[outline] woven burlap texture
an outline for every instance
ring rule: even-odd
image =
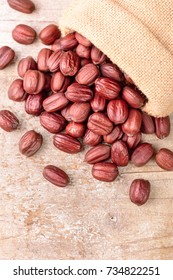
[[[143,110],[154,116],[160,117],[168,115],[173,111],[173,19],[173,0],[167,0],[163,1],[159,0],[105,0],[73,0],[71,4],[63,14],[60,20],[59,24],[63,35],[76,31],[82,34],[86,37],[96,46],[100,49],[116,64],[131,77],[140,90],[147,96],[148,101]]]

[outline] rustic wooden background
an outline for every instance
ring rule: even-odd
[[[12,46],[16,52],[16,59],[12,65],[0,72],[0,109],[7,108],[17,114],[20,120],[20,128],[13,133],[6,133],[0,129],[0,259],[173,259],[173,172],[164,172],[152,161],[144,167],[136,168],[131,165],[120,169],[121,175],[114,183],[102,183],[93,179],[90,174],[91,167],[83,162],[84,152],[78,155],[72,156],[56,150],[51,141],[52,136],[39,126],[39,118],[34,118],[24,113],[23,103],[16,103],[7,99],[7,91],[10,83],[17,75],[16,68],[17,62],[21,58],[31,54],[35,57],[42,45],[39,41],[30,46],[24,46],[12,41],[11,32],[16,24],[23,23],[31,25],[38,32],[50,22],[58,23],[61,12],[69,4],[71,0],[35,0],[36,10],[32,15],[23,14],[11,9],[5,0],[0,3],[0,46],[7,45]],[[44,137],[44,144],[41,150],[32,158],[26,158],[18,152],[18,142],[21,135],[29,129],[34,129],[42,133]],[[143,207],[138,207],[130,202],[128,195],[130,182],[135,178],[150,179],[152,185],[150,200]],[[66,170],[71,179],[71,184],[66,188],[59,188],[50,184],[42,178],[43,167],[48,164],[54,164]],[[171,135],[165,140],[160,141],[154,136],[148,136],[144,138],[152,142],[156,150],[161,147],[173,148],[173,129]]]

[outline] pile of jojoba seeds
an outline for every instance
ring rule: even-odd
[[[116,64],[112,63],[109,58],[86,38],[77,32],[61,37],[61,33],[57,25],[51,24],[40,31],[38,38],[47,46],[40,50],[36,60],[30,54],[19,61],[17,70],[19,77],[13,81],[8,90],[8,98],[17,102],[23,102],[26,113],[40,118],[40,123],[47,131],[53,135],[53,143],[56,148],[67,153],[73,154],[78,153],[86,146],[92,146],[85,154],[84,161],[92,165],[92,176],[99,181],[113,182],[119,174],[118,167],[127,166],[129,162],[140,167],[144,165],[154,157],[157,164],[165,170],[173,170],[173,152],[164,147],[156,153],[151,143],[142,141],[142,134],[154,134],[161,140],[170,134],[170,117],[155,118],[142,111],[147,99],[134,84],[130,77],[121,71]],[[43,137],[38,132],[31,130],[25,133],[19,141],[19,149],[22,154],[28,157],[32,156],[42,147]],[[148,200],[150,192],[150,182],[141,178],[137,178],[132,183],[129,190],[129,195],[132,202],[138,205],[142,205]],[[43,169],[43,177],[56,186],[65,187],[70,181],[69,176],[57,166],[49,165]],[[18,43],[26,45],[31,44],[35,41],[37,34],[33,28],[24,24],[18,24],[12,32],[12,37]],[[0,110],[0,127],[9,132],[17,128],[19,123],[18,118],[8,110]],[[29,0],[9,0],[9,4],[12,8],[25,13],[31,13],[36,6]],[[7,46],[2,46],[0,50],[0,70],[8,66],[15,56],[14,50]]]

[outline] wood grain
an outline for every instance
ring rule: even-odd
[[[17,114],[20,120],[20,129],[11,134],[0,131],[0,191],[1,195],[0,210],[0,259],[115,259],[173,259],[173,172],[164,172],[152,161],[143,168],[136,168],[131,165],[120,169],[120,177],[113,183],[102,183],[95,180],[91,177],[91,167],[83,162],[84,151],[78,155],[68,155],[58,151],[52,146],[52,137],[39,124],[39,119],[29,116],[24,112],[23,103],[18,103],[8,100],[7,93],[10,82],[17,76],[16,69],[16,63],[21,58],[31,54],[35,57],[42,45],[39,41],[30,46],[22,46],[12,40],[11,31],[16,24],[23,23],[30,24],[38,32],[50,22],[58,23],[61,12],[69,4],[70,0],[60,1],[40,0],[36,1],[36,11],[30,15],[26,15],[13,10],[8,5],[6,1],[1,1],[0,18],[0,46],[9,45],[16,50],[16,58],[14,63],[0,73],[1,88],[0,93],[0,108],[7,108]],[[42,148],[34,157],[26,158],[18,152],[18,142],[22,134],[29,129],[34,129],[43,134],[44,144]],[[146,205],[138,207],[131,203],[128,196],[130,182],[134,179],[140,177],[150,180],[152,188],[150,199]],[[66,188],[58,188],[45,181],[42,176],[43,167],[48,164],[54,164],[67,171],[71,179],[70,185]],[[167,147],[173,149],[173,130],[166,140],[159,141],[155,136],[146,136],[145,140],[152,142],[156,150],[160,147]]]

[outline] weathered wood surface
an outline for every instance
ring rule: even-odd
[[[120,169],[121,174],[116,182],[110,184],[101,183],[93,179],[90,174],[91,167],[82,161],[84,153],[73,156],[58,152],[52,144],[50,135],[39,126],[39,119],[29,116],[24,112],[23,103],[15,103],[7,99],[7,92],[10,82],[17,76],[16,63],[0,72],[1,88],[0,93],[0,108],[8,108],[18,115],[20,122],[20,129],[11,134],[0,131],[0,192],[1,196],[0,207],[0,259],[173,259],[173,172],[164,172],[152,161],[143,168],[135,168],[131,165]],[[35,57],[42,45],[39,41],[30,46],[22,46],[12,40],[11,31],[16,24],[23,23],[30,24],[38,32],[50,22],[58,22],[61,11],[67,6],[70,0],[60,1],[36,0],[36,11],[30,15],[23,14],[13,10],[7,5],[6,1],[1,1],[0,14],[0,45],[10,45],[16,50],[16,61],[25,56],[31,54]],[[44,146],[33,158],[25,158],[18,152],[18,142],[21,135],[30,128],[42,133],[44,137]],[[150,180],[152,188],[149,202],[144,207],[137,207],[129,201],[128,193],[130,182],[135,178],[145,178]],[[45,181],[42,177],[43,167],[48,164],[54,164],[66,170],[71,179],[71,184],[66,188],[58,188]],[[154,136],[144,137],[153,143],[156,149],[163,146],[173,149],[173,129],[170,135],[166,140],[160,141]]]

